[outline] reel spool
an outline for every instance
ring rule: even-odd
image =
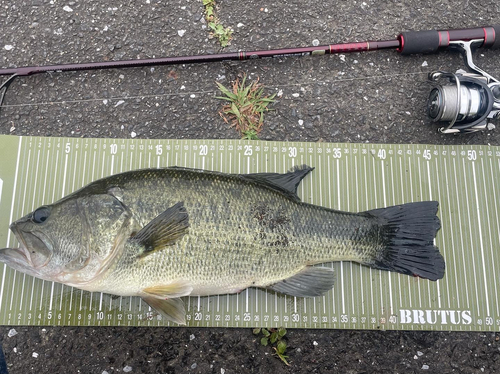
[[[438,130],[443,133],[473,132],[486,129],[488,123],[488,119],[497,118],[500,114],[500,83],[496,82],[488,84],[485,77],[477,74],[437,72],[429,73],[429,80],[436,83],[435,87],[431,90],[427,104],[427,109],[429,117],[435,122],[448,122],[447,127],[442,127]],[[448,82],[441,83],[447,78]]]

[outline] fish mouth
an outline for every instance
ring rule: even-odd
[[[26,271],[26,269],[30,269],[30,273],[45,266],[50,261],[52,249],[52,246],[42,233],[24,232],[18,227],[15,225],[11,225],[10,228],[18,240],[20,245],[18,248],[8,248],[0,249],[0,261],[1,261],[18,270]]]
[[[0,261],[9,264],[14,264],[24,266],[31,266],[30,261],[25,248],[23,246],[18,248],[6,248],[0,249]]]

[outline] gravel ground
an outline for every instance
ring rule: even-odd
[[[129,138],[134,134],[139,138],[237,138],[238,134],[219,117],[220,103],[215,99],[217,82],[228,85],[238,76],[245,73],[265,84],[269,93],[278,93],[278,99],[261,135],[261,139],[307,141],[500,145],[500,128],[464,136],[441,135],[426,116],[425,105],[430,87],[425,75],[432,70],[454,71],[463,66],[461,57],[453,52],[405,57],[391,50],[368,53],[315,57],[273,59],[162,67],[56,73],[17,78],[9,89],[0,113],[0,133],[18,135]],[[287,367],[274,357],[269,347],[261,347],[249,329],[15,327],[17,334],[12,337],[11,327],[0,327],[0,335],[10,373],[182,373],[331,373],[417,373],[494,373],[500,371],[500,353],[499,334],[479,333],[291,330],[287,333],[291,367]],[[82,1],[38,0],[0,0],[0,66],[5,67],[158,57],[219,52],[216,40],[209,37],[200,0]],[[448,29],[497,24],[500,4],[492,0],[478,1],[438,0],[379,1],[291,0],[278,2],[221,0],[217,12],[222,23],[234,28],[233,42],[225,51],[251,50],[312,45],[317,40],[320,44],[394,38],[399,32],[411,29]],[[494,76],[500,76],[499,51],[483,50],[476,55],[477,64]]]

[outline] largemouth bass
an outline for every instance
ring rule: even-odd
[[[0,249],[0,260],[13,268],[42,279],[59,282],[85,290],[125,296],[139,296],[166,318],[180,324],[185,324],[185,310],[181,297],[188,296],[236,293],[249,287],[259,287],[298,297],[320,296],[332,288],[335,279],[332,268],[311,265],[334,261],[354,261],[370,267],[435,280],[444,277],[445,263],[433,241],[440,224],[437,214],[438,203],[432,201],[412,203],[358,213],[343,212],[301,202],[296,193],[299,182],[313,169],[303,165],[284,174],[262,173],[241,175],[174,167],[131,171],[100,179],[50,205],[45,205],[12,223],[10,228],[19,241],[20,247]]]

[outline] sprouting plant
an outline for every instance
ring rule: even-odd
[[[262,336],[260,340],[261,345],[266,346],[270,345],[275,350],[276,354],[286,365],[290,366],[287,360],[288,356],[285,355],[287,345],[284,339],[283,339],[286,334],[286,330],[283,326],[277,329],[275,328],[257,328],[253,329],[253,333],[258,336],[260,335]]]
[[[202,0],[205,8],[205,19],[207,22],[208,26],[212,31],[212,36],[216,37],[219,41],[222,47],[226,47],[229,43],[232,37],[233,30],[229,27],[224,27],[216,16],[215,11],[216,5],[215,0]]]
[[[263,85],[258,83],[258,80],[246,85],[246,75],[244,75],[241,81],[238,78],[233,84],[232,91],[221,84],[217,82],[219,89],[226,97],[215,97],[228,102],[219,113],[226,123],[231,123],[230,127],[234,126],[241,135],[243,139],[254,140],[258,140],[258,135],[262,128],[264,119],[264,113],[270,110],[268,104],[275,102],[274,98],[276,94],[274,94],[269,97],[264,95],[263,91],[264,89]]]

